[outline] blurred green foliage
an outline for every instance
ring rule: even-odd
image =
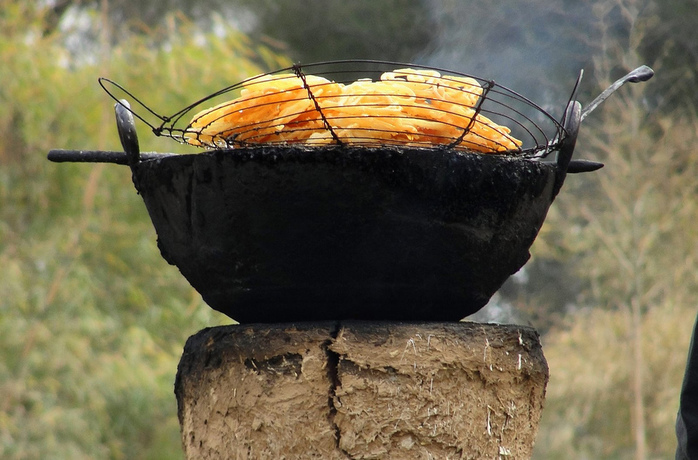
[[[44,157],[51,148],[120,150],[111,101],[96,83],[100,75],[119,82],[159,113],[172,113],[204,95],[255,74],[290,64],[279,52],[305,60],[346,57],[407,59],[423,45],[444,66],[491,61],[491,70],[511,65],[509,44],[524,40],[524,50],[535,51],[543,39],[554,52],[555,27],[535,35],[551,16],[574,36],[588,39],[551,64],[554,74],[536,70],[551,82],[566,80],[569,63],[587,62],[586,91],[598,93],[622,73],[641,63],[653,64],[659,75],[647,84],[624,88],[583,123],[575,156],[607,162],[607,167],[597,173],[569,177],[535,244],[522,290],[503,296],[541,328],[552,374],[536,452],[537,458],[633,458],[642,448],[646,459],[672,456],[674,419],[687,348],[698,302],[696,228],[698,118],[695,108],[695,27],[688,19],[689,1],[668,2],[609,0],[574,2],[572,10],[537,0],[526,0],[526,15],[518,17],[507,2],[484,2],[481,10],[453,0],[414,2],[355,2],[340,15],[341,2],[332,1],[333,15],[322,16],[323,2],[308,2],[312,15],[290,1],[209,0],[206,9],[189,0],[144,3],[139,0],[25,2],[18,0],[0,0],[0,357],[0,459],[70,458],[165,459],[182,458],[173,388],[176,365],[186,338],[201,328],[231,322],[207,307],[174,267],[167,265],[158,252],[155,234],[142,201],[135,193],[128,168],[113,165],[51,164]],[[142,151],[196,151],[151,134],[138,122]],[[644,440],[635,438],[637,394],[643,406]],[[513,37],[500,33],[510,16],[520,18]],[[464,24],[476,24],[487,34],[475,35]],[[330,34],[338,24],[348,27],[337,35]],[[525,53],[515,63],[532,59]],[[487,54],[496,46],[503,54]],[[479,68],[461,69],[480,74]]]
[[[0,106],[0,313],[0,458],[129,458],[169,459],[181,457],[173,384],[177,362],[186,338],[202,327],[231,322],[208,308],[173,266],[167,266],[157,250],[155,234],[142,202],[135,192],[128,169],[114,165],[50,164],[45,157],[50,148],[120,149],[113,121],[113,104],[97,84],[97,76],[107,76],[131,88],[155,108],[168,113],[223,86],[288,62],[267,48],[253,44],[239,32],[219,24],[216,34],[202,32],[180,17],[171,15],[168,27],[103,45],[97,59],[70,48],[69,38],[76,30],[55,28],[47,33],[41,9],[26,2],[5,2],[0,17]],[[180,146],[142,132],[142,150],[172,151]],[[102,24],[97,19],[91,26],[98,37]]]
[[[609,99],[580,134],[579,155],[605,162],[607,167],[580,180],[569,177],[532,250],[540,255],[552,250],[568,262],[574,276],[585,279],[587,285],[544,337],[543,344],[551,374],[538,441],[536,459],[582,458],[628,459],[641,458],[670,458],[676,446],[674,424],[690,338],[697,312],[698,288],[695,282],[698,258],[698,233],[694,224],[698,216],[697,191],[698,119],[648,113],[642,105],[642,87],[633,88]],[[636,437],[640,419],[642,439]],[[535,303],[525,308],[535,309]]]
[[[538,458],[592,458],[625,459],[672,458],[676,445],[674,425],[690,337],[698,310],[698,287],[695,283],[698,258],[698,234],[694,222],[698,219],[697,178],[698,117],[689,99],[673,107],[652,104],[666,79],[658,68],[658,77],[644,84],[628,85],[599,107],[582,125],[575,155],[604,162],[607,168],[580,178],[567,178],[563,192],[555,203],[532,251],[566,260],[574,277],[585,281],[574,302],[570,302],[561,321],[545,335],[544,344],[551,371],[551,378],[537,448]],[[594,81],[599,92],[613,81],[620,70],[621,74],[645,62],[644,47],[658,32],[647,26],[655,21],[646,15],[653,5],[619,0],[602,0],[593,5],[599,24],[609,30],[600,36],[597,46],[605,52],[596,54],[593,61]],[[610,27],[609,15],[620,15],[617,27]],[[622,41],[617,36],[625,30]]]

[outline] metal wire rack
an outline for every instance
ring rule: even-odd
[[[179,142],[209,149],[238,149],[247,147],[295,145],[310,148],[334,146],[373,148],[396,147],[451,149],[476,152],[543,157],[558,149],[566,135],[563,124],[539,106],[522,95],[493,81],[463,73],[434,67],[385,61],[345,60],[296,65],[247,79],[204,97],[169,116],[159,114],[119,84],[106,78],[100,78],[100,85],[117,103],[128,97],[132,102],[124,105],[134,116],[148,125],[155,135],[169,137]]]

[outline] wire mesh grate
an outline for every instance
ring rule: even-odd
[[[117,83],[100,77],[100,83],[107,93],[118,102],[125,95],[144,110],[130,109],[135,116],[147,124],[156,135],[169,137],[182,143],[210,149],[236,149],[249,147],[294,145],[311,148],[333,146],[383,148],[388,146],[432,149],[444,148],[485,153],[544,156],[558,148],[565,135],[561,122],[527,98],[493,81],[467,74],[433,67],[381,61],[357,61],[353,60],[296,65],[250,78],[209,95],[168,116],[158,114]]]

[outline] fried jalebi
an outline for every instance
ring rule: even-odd
[[[484,90],[475,79],[466,77],[442,76],[436,71],[407,69],[383,73],[379,82],[363,79],[347,85],[336,83],[319,76],[289,74],[265,75],[244,82],[240,97],[196,114],[184,132],[184,141],[195,146],[222,147],[267,144],[304,144],[310,146],[337,143],[368,146],[397,145],[426,147],[440,145],[486,153],[518,150],[522,142],[512,137],[508,127],[499,125],[475,110]]]

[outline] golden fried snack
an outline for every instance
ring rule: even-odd
[[[369,146],[398,145],[425,147],[452,145],[456,148],[488,153],[518,150],[522,142],[510,136],[510,128],[495,123],[475,110],[483,90],[477,81],[468,77],[444,76],[432,70],[400,69],[382,74],[380,81],[362,79],[347,85],[336,83],[321,77],[308,75],[302,79],[294,74],[265,75],[244,82],[240,97],[205,110],[195,115],[184,133],[184,141],[195,146],[221,147],[240,145],[285,144],[325,145],[340,142],[344,144]]]

